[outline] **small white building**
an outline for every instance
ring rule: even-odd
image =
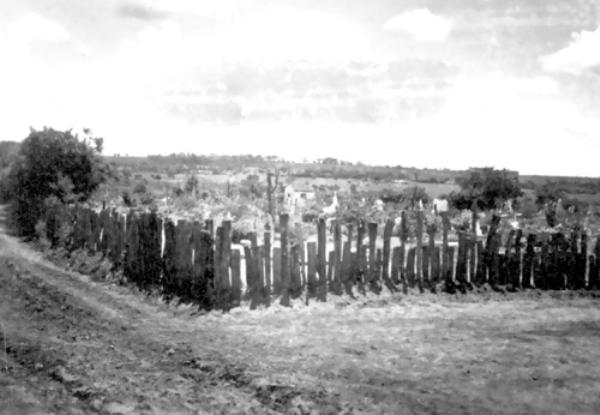
[[[448,212],[449,208],[448,200],[446,199],[442,199],[434,198],[432,202],[432,210],[435,215],[445,212]]]
[[[307,202],[316,198],[315,192],[311,189],[296,189],[291,185],[287,185],[284,190],[284,202],[286,207],[290,214],[294,214],[296,210],[301,208],[305,206]]]

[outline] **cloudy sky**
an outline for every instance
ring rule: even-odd
[[[329,156],[380,164],[460,168],[484,165],[517,169],[524,173],[600,176],[600,2],[596,0],[83,0],[2,0],[0,15],[0,139],[22,140],[31,127],[88,128],[105,139],[105,153],[149,154],[179,152],[276,154],[295,159]]]

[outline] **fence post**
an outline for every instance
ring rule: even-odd
[[[194,253],[192,295],[193,299],[199,304],[202,309],[209,310],[213,307],[214,303],[212,284],[212,270],[209,270],[209,253],[212,253],[212,238],[203,230],[202,226],[199,222],[195,221],[192,226],[192,238]],[[167,249],[169,242],[167,227],[167,222],[165,222],[165,253],[163,257],[164,262],[169,254]],[[238,305],[240,300],[239,293],[236,299]]]
[[[579,232],[572,230],[570,234],[564,250],[562,253],[561,270],[561,276],[567,280],[564,286],[567,289],[578,289],[579,283],[579,265],[580,267],[578,256]]]
[[[342,240],[341,227],[339,221],[336,219],[334,223],[334,259],[333,264],[330,264],[330,267],[333,266],[333,274],[332,283],[330,289],[334,294],[338,295],[342,295],[342,286],[341,282],[342,274],[341,270],[342,252]]]
[[[261,263],[260,254],[260,250],[258,244],[256,232],[250,232],[249,236],[251,245],[249,259],[247,259],[252,282],[252,289],[250,293],[251,303],[250,305],[251,309],[255,309],[259,304],[263,303],[263,292],[264,290],[262,277],[260,267]]]
[[[281,288],[282,284],[281,279],[282,274],[281,269],[281,247],[273,247],[273,253],[272,257],[273,261],[273,294],[278,296],[281,292]]]
[[[232,225],[230,220],[224,220],[222,223],[222,253],[220,258],[221,262],[220,266],[221,270],[220,272],[222,280],[222,285],[224,290],[223,294],[225,298],[231,298],[232,296],[231,290],[230,275],[229,269],[231,260],[231,233]],[[229,309],[230,305],[227,306]]]
[[[534,247],[536,239],[536,234],[529,234],[526,239],[526,245],[525,252],[523,256],[523,265],[522,280],[521,284],[523,288],[532,288],[533,282],[533,277],[535,254]]]
[[[500,236],[497,232],[500,222],[501,217],[494,213],[491,221],[490,228],[488,233],[486,247],[487,259],[486,263],[489,271],[489,282],[492,287],[496,288],[499,282],[499,254]]]
[[[215,301],[214,306],[218,309],[223,309],[223,300],[222,296],[223,288],[222,265],[223,243],[223,230],[222,226],[217,226],[215,233],[214,260],[214,297]],[[177,226],[179,229],[179,221]]]
[[[523,231],[519,228],[516,233],[514,245],[515,249],[511,270],[512,276],[511,283],[515,289],[521,288],[521,284],[523,272],[522,253],[522,245]]]
[[[142,216],[141,229],[141,241],[142,267],[142,271],[146,288],[158,286],[160,282],[161,264],[161,245],[160,220],[155,212],[151,212]]]
[[[102,244],[105,251],[105,256],[109,258],[114,265],[118,265],[114,262],[117,260],[117,255],[115,254],[116,240],[120,231],[119,227],[121,224],[119,220],[120,219],[116,213],[116,212],[106,210],[106,222],[103,226]]]
[[[354,276],[355,280],[358,285],[358,289],[361,294],[364,295],[366,294],[365,288],[366,278],[366,272],[367,268],[366,261],[366,248],[363,243],[365,234],[365,223],[361,220],[359,223],[357,230],[357,242],[355,266],[356,275]]]
[[[434,223],[428,225],[426,229],[428,236],[427,263],[424,267],[427,277],[427,282],[430,290],[435,292],[435,286],[437,277],[435,274],[435,235],[438,229]]]
[[[383,260],[382,248],[376,248],[376,263],[375,268],[377,276],[381,276],[382,272]],[[379,292],[381,292],[381,284],[378,284]]]
[[[259,296],[260,300],[265,306],[270,307],[270,296],[266,286],[265,261],[265,249],[264,245],[256,247],[256,263],[258,271],[259,291]]]
[[[290,294],[293,299],[299,298],[302,293],[302,288],[300,264],[300,245],[294,244],[291,248],[290,276]]]
[[[500,285],[507,285],[512,279],[512,260],[513,262],[512,253],[512,248],[514,244],[515,232],[513,229],[511,229],[506,240],[505,245],[505,251],[501,269],[500,278]]]
[[[450,220],[448,217],[448,212],[441,212],[440,215],[442,218],[442,277],[446,285],[451,278],[452,277],[448,278],[449,274],[452,275],[452,272],[448,263],[449,256],[448,253],[448,233],[450,229]]]
[[[264,284],[265,298],[270,305],[271,285],[271,279],[272,267],[271,263],[272,257],[271,248],[271,234],[269,230],[264,233],[264,265],[265,279]]]
[[[352,268],[352,256],[351,247],[353,235],[353,226],[348,224],[347,229],[347,239],[344,245],[343,249],[342,274],[342,281],[346,294],[352,296],[353,271]]]
[[[552,269],[550,275],[550,279],[548,288],[552,289],[563,290],[566,288],[567,284],[570,284],[568,275],[571,264],[572,256],[569,251],[570,245],[565,236],[561,233],[553,235],[551,246],[551,259]]]
[[[101,232],[99,236],[99,241],[98,246],[105,258],[108,254],[109,250],[109,245],[108,241],[109,235],[113,235],[113,231],[110,228],[111,222],[111,218],[110,213],[108,209],[103,209],[100,214],[100,219],[99,217]]]
[[[92,254],[96,252],[97,248],[96,242],[97,240],[97,235],[99,232],[99,221],[98,214],[93,210],[88,208],[89,232],[88,236],[87,245],[88,249]]]
[[[331,291],[332,282],[333,274],[333,267],[335,252],[333,251],[329,251],[328,254],[328,258],[327,265],[328,263],[327,272],[327,280],[329,284],[330,290]]]
[[[409,229],[407,220],[407,215],[404,209],[401,213],[401,223],[400,238],[401,242],[400,251],[400,263],[399,267],[400,277],[402,281],[403,291],[404,295],[408,293],[408,284],[407,267],[405,267],[405,258],[407,257],[406,246],[406,242],[409,236]]]
[[[548,277],[550,261],[549,248],[549,243],[546,237],[542,242],[541,250],[540,265],[540,272],[535,273],[535,284],[536,288],[544,290],[548,288]]]
[[[447,212],[441,212],[442,222],[442,262],[442,271],[444,282],[447,288],[452,286],[452,273],[451,266],[449,263],[449,256],[448,235],[450,227],[450,223]]]
[[[211,237],[213,239],[215,238],[214,223],[212,219],[208,219],[206,220],[205,221],[205,229],[206,231]]]
[[[317,294],[317,290],[318,286],[316,275],[317,267],[317,244],[314,242],[307,242],[307,260],[308,264],[307,268],[307,294],[308,298],[315,298]]]
[[[467,265],[466,261],[467,255],[467,238],[465,232],[461,229],[458,233],[458,250],[457,255],[456,278],[456,284],[459,289],[464,292],[466,285],[466,277],[465,277]]]
[[[307,263],[305,245],[304,231],[303,231],[301,223],[297,222],[295,225],[295,231],[297,239],[298,249],[299,263],[298,261],[300,279],[299,280],[301,285],[300,289],[304,290],[307,283],[307,276],[305,270]]]
[[[240,305],[241,301],[241,251],[236,249],[231,251],[231,260],[232,282],[232,306],[235,307]]]
[[[418,288],[420,293],[424,293],[423,282],[423,211],[419,210],[417,212],[416,235],[416,276]]]
[[[258,302],[257,296],[258,296],[256,287],[257,283],[257,277],[255,273],[255,262],[253,256],[253,252],[252,247],[248,245],[244,245],[245,272],[246,274],[246,296],[250,301],[250,309],[253,310],[257,308]]]
[[[578,282],[577,289],[581,289],[585,288],[586,284],[586,277],[588,273],[588,265],[587,258],[588,260],[587,247],[588,236],[584,229],[581,234],[580,251],[578,257]]]
[[[600,236],[597,236],[594,248],[595,259],[594,262],[595,266],[592,273],[590,272],[589,282],[588,286],[592,289],[600,289]]]
[[[396,292],[397,290],[390,277],[390,268],[391,246],[391,239],[394,226],[394,220],[388,219],[385,224],[383,236],[384,239],[383,244],[382,272],[382,276],[384,283],[391,292]]]
[[[393,285],[398,285],[400,282],[400,261],[401,247],[394,247],[392,250],[392,256],[391,260],[392,264],[391,267],[391,277]]]
[[[406,268],[405,272],[407,283],[410,288],[414,288],[416,284],[415,277],[415,270],[416,248],[412,247],[408,249],[407,255]]]
[[[379,275],[377,275],[376,247],[377,227],[377,223],[371,222],[368,225],[369,247],[369,270],[368,274],[369,278],[369,287],[373,292],[380,293],[379,279]]]
[[[162,284],[164,292],[169,299],[175,292],[176,261],[175,225],[172,220],[168,219],[164,222],[165,234],[165,245],[163,255],[163,280]]]
[[[471,234],[469,239],[470,259],[470,283],[474,284],[479,281],[477,275],[478,265],[478,248],[479,248],[477,236],[477,223],[479,216],[477,206],[475,202],[472,207],[472,213]]]
[[[187,221],[178,221],[179,234],[178,247],[177,249],[180,253],[178,257],[178,267],[179,279],[181,283],[181,292],[180,294],[181,298],[187,301],[192,301],[193,265],[192,227],[191,223]]]
[[[588,257],[589,270],[587,284],[587,290],[596,289],[596,285],[595,276],[597,275],[598,269],[597,258],[593,255],[591,253]]]
[[[317,272],[319,277],[318,286],[319,287],[317,297],[318,301],[326,301],[327,291],[328,287],[327,286],[326,263],[327,248],[326,227],[325,221],[323,218],[319,218],[317,226],[318,241],[317,250]]]
[[[127,217],[127,238],[125,256],[124,274],[128,280],[135,283],[139,288],[140,284],[140,251],[139,244],[140,246],[139,229],[139,222],[133,212],[134,211],[130,211]]]
[[[288,238],[289,214],[280,214],[281,248],[281,262],[282,284],[282,293],[280,303],[281,305],[289,307],[290,305],[290,269],[288,249]]]

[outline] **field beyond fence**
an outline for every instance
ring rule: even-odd
[[[183,301],[196,304],[202,308],[227,310],[249,300],[251,309],[277,301],[286,307],[292,298],[307,301],[326,301],[328,295],[364,295],[367,291],[379,293],[383,290],[406,293],[410,290],[438,292],[463,292],[487,284],[495,289],[512,291],[531,288],[546,290],[579,289],[599,289],[600,282],[600,238],[596,239],[593,253],[588,253],[588,236],[585,232],[526,234],[517,229],[503,235],[499,230],[500,217],[494,216],[487,234],[477,238],[474,230],[457,230],[458,243],[449,243],[450,221],[442,214],[442,229],[425,225],[422,212],[417,213],[415,234],[409,238],[406,213],[402,214],[401,230],[395,234],[395,221],[389,220],[381,225],[374,223],[361,223],[357,226],[343,225],[335,221],[329,227],[323,218],[316,222],[316,241],[296,236],[291,240],[288,214],[279,215],[279,232],[251,233],[243,244],[232,244],[232,222],[224,221],[218,227],[210,220],[203,223],[163,219],[153,212],[119,214],[114,210],[104,209],[99,212],[85,206],[54,207],[46,215],[46,236],[53,247],[63,246],[70,251],[85,250],[92,254],[100,253],[112,263],[113,271],[122,272],[126,280],[147,291],[159,291],[168,299],[176,297]],[[378,226],[383,226],[383,237],[378,237]]]

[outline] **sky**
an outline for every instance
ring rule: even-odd
[[[578,175],[600,177],[600,0],[51,0],[2,0],[0,23],[0,140],[23,140],[32,128],[87,129],[104,138],[106,154],[144,155],[189,152],[196,153],[277,155],[296,160],[330,157],[374,164],[460,169],[477,166],[517,169],[524,174]]]

